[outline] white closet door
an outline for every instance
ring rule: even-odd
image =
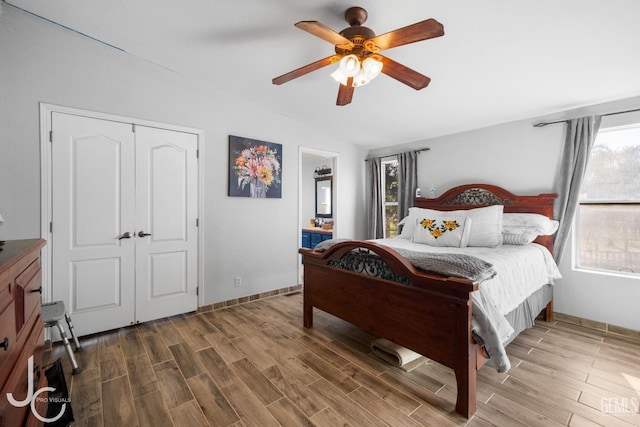
[[[134,321],[134,256],[135,240],[133,236],[135,222],[134,161],[134,137],[132,125],[54,112],[52,116],[52,207],[53,231],[51,244],[53,256],[52,263],[52,283],[54,300],[63,300],[73,318],[77,331],[82,334],[111,329],[130,324]]]
[[[127,123],[54,112],[52,116],[52,207],[53,229],[51,242],[52,254],[52,284],[54,300],[63,300],[73,318],[76,331],[81,335],[103,331],[197,309],[197,273],[198,251],[197,220],[198,190],[197,135],[193,134],[143,126],[133,126]]]
[[[198,190],[197,135],[136,125],[136,320],[140,322],[195,310],[197,306],[197,194]]]

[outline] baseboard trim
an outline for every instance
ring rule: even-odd
[[[197,309],[197,313],[213,311],[229,307],[262,299],[270,298],[275,296],[284,295],[300,292],[302,289],[302,284],[288,287],[252,295],[215,303],[200,307]]]
[[[610,334],[622,336],[640,341],[640,331],[609,324],[608,323],[595,321],[561,313],[554,312],[555,320],[576,325]]]

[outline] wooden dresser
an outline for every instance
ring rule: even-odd
[[[33,392],[47,385],[42,365],[44,346],[44,330],[40,312],[42,285],[42,275],[40,261],[40,249],[45,245],[45,241],[41,239],[7,241],[2,247],[0,255],[0,426],[5,427],[43,425],[33,414],[30,405],[15,407],[7,400],[7,393],[12,393],[14,399],[21,401],[27,397],[28,387],[28,358],[33,355]],[[42,417],[46,417],[46,393],[42,393],[36,401],[36,410]]]

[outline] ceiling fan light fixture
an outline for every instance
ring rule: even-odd
[[[331,77],[336,81],[342,85],[346,85],[347,83],[347,77],[342,71],[340,67],[338,67],[332,74],[331,72]]]
[[[354,87],[362,86],[367,84],[379,75],[381,71],[383,66],[382,62],[375,59],[371,57],[367,57],[363,62],[360,70],[354,79],[353,84]]]
[[[383,67],[383,63],[371,57],[367,57],[362,64],[362,69],[369,81],[372,80],[379,75]]]
[[[339,68],[343,74],[347,77],[354,77],[357,75],[361,68],[360,62],[357,56],[353,54],[344,56],[339,63]]]

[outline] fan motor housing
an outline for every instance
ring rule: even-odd
[[[339,34],[348,39],[356,46],[351,49],[343,49],[338,44],[335,48],[336,53],[343,55],[351,53],[358,54],[366,54],[362,47],[364,41],[375,37],[375,33],[370,28],[359,25],[355,25],[342,30]]]

